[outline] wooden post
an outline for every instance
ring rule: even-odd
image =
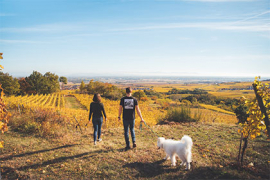
[[[248,138],[246,137],[247,138],[243,138],[244,143],[241,156],[241,167],[243,164],[243,158],[245,151],[247,147],[248,142]]]
[[[241,133],[240,143],[238,157],[238,164],[240,164],[240,158],[242,145],[243,137],[243,133]]]
[[[266,109],[263,102],[262,98],[257,92],[257,86],[256,84],[252,84],[253,86],[254,91],[256,96],[256,98],[258,102],[258,104],[262,113],[263,113],[265,117],[264,120],[266,127],[268,135],[269,138],[270,136],[270,127],[269,118],[267,114]]]

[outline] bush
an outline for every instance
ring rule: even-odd
[[[160,105],[162,109],[168,109],[172,100],[168,99],[159,99],[157,100],[157,104],[159,104]]]
[[[185,99],[180,102],[184,103],[186,106],[190,106],[191,104],[192,103],[188,100]]]
[[[68,122],[64,117],[60,116],[57,112],[53,112],[49,110],[42,110],[38,109],[33,111],[28,111],[22,115],[18,116],[15,116],[10,119],[9,124],[13,130],[18,131],[18,132],[30,135],[35,135],[43,137],[57,137],[62,136],[66,133],[67,129],[67,123],[65,122]]]
[[[39,125],[35,122],[28,121],[26,122],[21,124],[18,128],[19,131],[24,133],[27,134],[31,134],[38,133],[41,127],[41,125]]]
[[[172,108],[168,109],[167,113],[166,118],[168,121],[181,122],[194,122],[199,121],[201,115],[199,114],[201,113],[195,113],[194,117],[191,116],[191,111],[189,107],[185,106],[180,106],[182,107]]]
[[[239,104],[239,105],[238,107],[234,109],[234,113],[236,114],[238,121],[238,123],[243,123],[247,122],[247,119],[249,115],[248,113],[247,115],[248,107],[244,105],[246,104]]]

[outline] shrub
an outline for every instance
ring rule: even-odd
[[[33,111],[29,111],[19,116],[15,116],[10,119],[9,124],[13,130],[26,134],[31,135],[35,135],[43,137],[57,137],[62,136],[66,133],[67,129],[67,123],[65,122],[69,122],[65,119],[65,117],[60,116],[57,112],[53,112],[49,110],[42,110],[38,109]]]
[[[168,109],[172,100],[168,99],[159,99],[157,100],[157,104],[159,104],[160,105],[162,109]]]
[[[141,99],[139,100],[143,101],[147,101],[149,99],[146,97],[141,97]]]
[[[234,113],[236,114],[238,121],[238,123],[243,123],[247,122],[247,118],[249,117],[249,114],[247,114],[248,107],[246,106],[244,105],[246,104],[239,104],[239,105],[238,107],[234,109]]]
[[[194,122],[199,121],[201,115],[199,113],[193,116],[195,117],[192,117],[191,115],[191,111],[189,107],[185,106],[181,106],[181,107],[172,108],[168,109],[167,113],[166,118],[168,121],[181,122]]]
[[[186,106],[190,106],[191,104],[192,103],[188,100],[185,99],[180,102],[184,103]]]

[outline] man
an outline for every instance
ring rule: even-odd
[[[129,86],[127,89],[126,87],[126,96],[122,98],[121,99],[119,109],[119,114],[118,119],[120,122],[122,112],[123,110],[123,118],[124,134],[126,143],[126,147],[125,149],[126,151],[131,148],[130,147],[129,134],[129,130],[130,128],[133,145],[133,148],[137,147],[136,146],[135,133],[134,129],[135,123],[135,108],[137,112],[141,119],[141,122],[145,122],[144,121],[142,117],[141,112],[139,108],[137,100],[133,97],[131,96],[132,90]]]

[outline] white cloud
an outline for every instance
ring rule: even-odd
[[[237,23],[244,22],[258,17],[261,16],[266,15],[264,14],[269,14],[270,12],[270,10],[263,12],[252,16],[241,20],[234,22]],[[266,20],[269,20],[269,18],[268,16]]]
[[[216,22],[210,22],[204,23],[171,23],[155,25],[148,26],[134,27],[118,29],[112,29],[109,31],[135,31],[146,30],[165,29],[171,29],[190,28],[199,28],[217,30],[227,30],[244,31],[248,31],[265,32],[269,32],[270,30],[270,25],[268,24],[249,23],[245,23],[237,24],[230,22],[220,22],[222,23]]]

